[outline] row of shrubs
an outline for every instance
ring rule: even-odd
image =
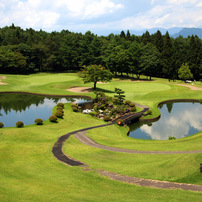
[[[56,114],[49,117],[49,121],[52,122],[57,123],[57,119],[59,118],[63,118],[64,114],[63,108],[64,110],[64,104],[62,103],[58,103],[57,106],[57,111],[54,113]],[[40,118],[39,118],[35,119],[36,126],[37,125],[43,125],[43,120]],[[25,124],[21,121],[19,121],[16,123],[16,127],[18,128],[22,128],[24,125]],[[1,121],[0,123],[0,128],[3,128],[4,126],[4,125]]]

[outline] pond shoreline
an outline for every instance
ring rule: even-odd
[[[144,132],[139,128],[145,125],[146,124],[150,124],[147,126],[153,125],[154,122],[155,124],[156,128],[158,125],[161,129],[162,123],[163,125],[162,121],[160,121],[161,125],[155,123],[155,122],[159,121],[161,117],[161,113],[164,114],[163,112],[164,111],[160,111],[160,114],[157,116],[156,117],[147,119],[146,117],[140,118],[139,121],[139,126],[137,123],[136,127],[132,125],[130,125],[129,126],[130,128],[128,132],[127,131],[127,136],[131,136],[129,135],[134,134],[130,137],[136,138],[136,137],[144,134],[146,135],[148,133],[149,135],[150,136],[151,129],[149,130],[150,132]],[[169,100],[163,101],[157,104],[158,109],[161,105],[173,104],[176,103],[176,104],[179,103],[185,104],[186,103],[194,104],[194,103],[200,106],[201,100],[195,99],[171,99],[173,100]],[[139,139],[146,139],[144,138],[143,138],[137,137]],[[194,135],[195,133],[190,134],[188,135]],[[163,121],[165,119],[165,115],[164,115],[164,117]],[[198,132],[200,132],[200,129],[198,129]],[[137,131],[135,134],[134,132],[137,130]],[[145,128],[144,128],[145,130],[147,129]],[[171,131],[175,132],[172,130],[171,130]],[[187,133],[186,133],[187,135],[189,134]],[[178,125],[177,128],[179,127]],[[194,128],[196,129],[195,126]],[[135,136],[133,135],[136,134]],[[200,107],[199,109],[201,109]],[[170,114],[170,111],[169,112]],[[132,126],[132,129],[131,127]]]
[[[74,97],[85,98],[94,99],[90,96],[82,95],[62,95],[48,94],[34,93],[30,92],[18,91],[4,91],[0,92],[0,94],[10,94],[15,93],[26,94],[37,95],[41,96],[45,96],[49,97],[47,96],[54,97],[71,97],[69,98]]]

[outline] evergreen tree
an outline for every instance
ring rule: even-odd
[[[198,80],[199,78],[200,80],[200,73],[201,75],[200,67],[202,63],[202,46],[201,41],[196,35],[194,38],[193,34],[190,39],[189,50],[188,58],[189,60],[189,65],[194,77],[194,79]]]
[[[149,43],[148,44],[142,47],[141,56],[139,62],[140,62],[140,66],[145,75],[149,76],[151,81],[151,77],[158,74],[159,71],[158,68],[160,61],[160,54],[158,50],[153,44]]]
[[[164,43],[163,50],[161,56],[162,68],[163,66],[163,72],[169,80],[169,82],[172,78],[174,80],[176,76],[177,78],[176,72],[173,65],[173,47],[171,39],[168,32],[167,31],[164,39]]]
[[[142,36],[142,42],[145,46],[146,44],[151,42],[151,37],[149,32],[147,30]]]
[[[115,88],[115,93],[118,94],[113,96],[118,99],[118,104],[121,105],[123,104],[123,102],[125,95],[122,94],[126,93],[122,90],[118,88]]]

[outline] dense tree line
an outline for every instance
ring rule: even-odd
[[[41,30],[37,32],[31,28],[24,30],[13,25],[9,27],[0,28],[0,73],[25,74],[37,72],[62,72],[72,70],[78,70],[84,65],[88,66],[93,64],[105,66],[116,75],[125,73],[135,75],[139,78],[143,74],[152,77],[164,77],[170,79],[178,79],[178,71],[183,64],[188,64],[193,75],[194,79],[198,80],[202,78],[202,41],[196,36],[190,36],[187,38],[179,37],[175,39],[169,36],[168,32],[164,35],[159,31],[151,35],[147,30],[142,36],[131,35],[128,30],[126,34],[123,30],[119,35],[111,34],[107,36],[98,36],[88,31],[84,34],[71,32],[63,29],[60,33],[55,31],[50,33]]]

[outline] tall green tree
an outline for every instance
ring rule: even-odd
[[[108,82],[112,80],[113,76],[113,74],[108,70],[100,65],[90,65],[86,67],[85,66],[83,70],[78,73],[79,77],[81,77],[83,79],[84,83],[89,83],[93,82],[94,84],[94,90],[96,90],[97,81],[98,82]]]
[[[40,72],[43,72],[44,70],[45,65],[46,67],[47,53],[48,53],[47,48],[41,41],[40,43],[36,44],[35,43],[32,47],[33,57],[32,55],[33,60]]]
[[[172,41],[170,37],[168,32],[166,32],[166,34],[164,38],[164,43],[163,50],[161,54],[161,60],[163,68],[163,72],[169,80],[170,82],[170,80],[175,78],[176,76],[177,78],[176,72],[173,65],[173,48]]]
[[[151,77],[154,75],[158,74],[158,68],[160,61],[160,54],[157,48],[153,44],[149,43],[142,47],[141,56],[139,62],[140,62],[140,66],[142,69],[145,75],[149,76],[151,81]]]
[[[153,44],[156,46],[160,53],[163,51],[164,42],[163,37],[160,31],[158,29],[157,31],[153,36]]]
[[[194,78],[193,77],[193,74],[192,74],[188,64],[183,64],[180,68],[178,72],[179,78],[185,81],[185,80],[190,79]]]
[[[200,73],[201,75],[200,67],[202,64],[202,44],[200,39],[196,36],[194,36],[192,35],[190,39],[188,56],[189,64],[191,70],[195,79],[197,80],[200,79]]]
[[[61,40],[61,44],[58,51],[58,56],[60,63],[61,66],[60,67],[61,70],[65,70],[74,69],[74,68],[79,66],[81,54],[81,46],[82,36],[81,34],[67,33]]]
[[[114,47],[111,53],[108,58],[107,65],[107,66],[116,76],[118,71],[122,76],[124,72],[128,74],[130,70],[129,70],[128,66],[129,56],[127,50],[126,50],[121,46],[118,46]]]
[[[147,30],[144,34],[143,32],[142,38],[142,42],[145,46],[147,43],[151,43],[151,36],[149,32]]]
[[[141,53],[140,45],[135,41],[131,43],[130,46],[127,51],[128,51],[129,59],[129,65],[130,71],[132,74],[136,74],[137,78],[139,79],[142,72],[142,70],[139,64],[139,60]]]

